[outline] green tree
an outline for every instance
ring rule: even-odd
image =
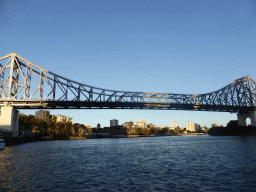
[[[151,130],[151,134],[157,134],[159,130],[156,128],[152,128]]]
[[[141,128],[135,128],[135,134],[137,135],[141,135]]]
[[[174,130],[169,130],[169,134],[176,134],[176,131]]]
[[[67,122],[64,127],[64,133],[65,137],[70,137],[71,133],[71,123],[69,122]]]
[[[54,119],[48,119],[47,122],[47,133],[50,134],[52,133],[55,134],[56,121],[55,123]]]
[[[80,124],[76,123],[74,123],[73,126],[73,136],[78,136],[78,133]]]

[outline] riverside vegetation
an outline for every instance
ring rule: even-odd
[[[38,138],[61,139],[67,139],[71,138],[72,139],[76,137],[80,137],[84,138],[88,136],[89,133],[109,133],[109,137],[114,137],[120,135],[134,135],[145,136],[152,135],[156,136],[161,135],[171,135],[182,134],[183,130],[179,128],[175,130],[170,130],[166,128],[161,129],[160,127],[154,128],[131,128],[133,127],[126,128],[119,126],[114,127],[94,128],[90,128],[82,124],[76,123],[72,124],[71,122],[56,122],[56,119],[47,119],[46,121],[39,119],[35,118],[35,116],[31,115],[28,116],[20,113],[19,118],[19,130],[20,134],[26,135],[30,135],[32,134]]]
[[[35,116],[31,115],[28,116],[20,113],[19,118],[19,130],[20,134],[27,135],[33,135],[33,137],[41,138],[58,139],[63,139],[86,138],[89,133],[109,133],[109,137],[113,137],[123,135],[133,135],[146,136],[153,135],[151,136],[170,135],[176,135],[183,134],[184,130],[178,127],[174,130],[170,130],[167,128],[162,129],[158,127],[154,128],[149,127],[147,128],[134,128],[130,127],[126,128],[119,126],[114,127],[94,128],[88,127],[83,124],[67,122],[56,122],[56,118],[48,119],[46,121],[39,119],[35,118]],[[256,134],[256,127],[248,126],[238,126],[238,121],[230,121],[226,127],[217,127],[211,128],[208,132],[209,135],[237,135]],[[187,132],[190,133],[190,131]]]
[[[88,128],[83,124],[74,123],[73,125],[71,122],[56,122],[55,118],[51,119],[47,119],[46,121],[39,119],[35,118],[35,116],[31,115],[27,116],[27,115],[20,114],[19,117],[19,133],[32,134],[32,133],[36,136],[40,138],[45,138],[49,137],[49,139],[67,139],[70,137],[83,137],[93,132],[92,128]]]
[[[215,127],[211,128],[208,132],[209,135],[216,136],[228,136],[245,135],[256,135],[256,127],[250,126],[238,126],[238,121],[236,120],[231,120],[227,125],[226,127]]]

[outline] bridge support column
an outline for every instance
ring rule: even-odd
[[[248,113],[239,113],[237,114],[238,122],[238,126],[246,126],[246,118],[248,117]]]
[[[238,120],[238,126],[246,126],[246,118],[248,118],[248,116],[251,120],[251,126],[252,126],[256,127],[256,111],[250,111],[252,112],[243,113],[239,113],[237,114]]]
[[[251,125],[252,126],[256,127],[256,111],[252,111],[251,113],[250,111]]]
[[[16,137],[18,136],[18,132],[19,116],[19,112],[16,108],[8,106],[4,106],[2,107],[1,108],[0,126],[0,128],[10,131],[11,132],[12,132],[14,137]]]

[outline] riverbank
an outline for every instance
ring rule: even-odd
[[[31,137],[11,137],[5,136],[7,137],[2,137],[4,138],[5,146],[8,146],[17,145],[30,142],[45,141],[50,140],[50,139],[38,137],[35,136]]]
[[[72,137],[64,139],[49,139],[49,137],[43,137],[34,136],[30,137],[2,137],[4,138],[5,146],[19,145],[20,144],[32,142],[45,141],[50,141],[67,140],[83,140],[88,138],[86,137]]]
[[[72,136],[68,138],[70,139],[68,140],[83,140],[88,138],[86,137],[78,137]]]
[[[244,126],[239,126],[235,125],[233,126],[221,127],[217,127],[211,128],[208,132],[209,135],[216,136],[252,136],[256,135],[256,127],[254,127],[248,126],[250,127]]]
[[[44,141],[49,141],[66,140],[76,140],[93,139],[97,139],[100,137],[88,137],[90,136],[82,137],[76,137],[72,136],[68,138],[64,139],[49,139],[49,137],[40,137],[36,135],[35,136],[27,137],[16,137],[6,136],[2,138],[4,138],[5,146],[10,146],[17,145],[25,143],[33,142]],[[177,136],[175,135],[114,135],[116,136],[108,137],[106,138],[128,138],[145,137],[150,137],[167,136]]]
[[[17,145],[30,142],[46,141],[50,141],[67,140],[76,140],[93,139],[97,139],[102,138],[104,137],[90,137],[92,136],[78,137],[72,136],[68,138],[64,139],[49,139],[49,137],[41,137],[37,136],[25,137],[15,137],[7,136],[2,138],[4,138],[5,145],[8,146]],[[160,134],[142,135],[116,135],[103,138],[132,138],[147,137],[153,137],[172,136],[191,136],[202,135],[206,135],[202,133],[190,133],[188,134]]]
[[[202,135],[209,135],[206,133],[188,133],[186,134],[182,134],[185,135],[191,136]]]
[[[131,138],[146,137],[155,137],[170,136],[179,136],[181,135],[173,134],[158,134],[142,135],[123,135],[125,134],[121,135],[105,135],[94,133],[96,134],[90,135],[88,135],[87,139],[91,139],[106,138]]]

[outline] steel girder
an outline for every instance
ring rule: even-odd
[[[11,105],[20,108],[29,109],[44,108],[75,109],[79,108],[88,109],[153,109],[182,110],[224,111],[233,112],[250,111],[255,109],[256,97],[256,83],[249,76],[242,78],[236,80],[222,89],[210,93],[194,95],[187,94],[158,93],[117,91],[98,88],[73,81],[44,69],[23,58],[15,53],[12,53],[0,58],[0,80],[1,84],[0,101],[0,105]]]

